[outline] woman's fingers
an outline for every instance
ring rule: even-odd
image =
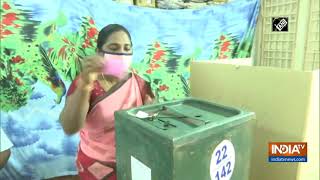
[[[102,71],[104,65],[103,60],[101,57],[90,57],[92,58],[87,58],[84,64],[84,69],[85,69],[89,72],[97,72],[97,73]]]
[[[104,59],[103,58],[103,57],[95,55],[96,56],[92,56],[88,58],[88,62],[101,62],[102,63]]]
[[[89,61],[91,62],[86,62],[84,65],[85,68],[100,68],[98,67],[102,68],[104,64],[102,63],[104,62],[96,61]]]
[[[99,56],[90,56],[85,58],[83,64],[82,77],[86,83],[90,84],[91,83],[95,80],[97,80],[98,74],[102,72],[104,64],[103,62],[103,58]]]
[[[91,66],[87,68],[87,72],[90,73],[101,73],[103,69],[104,68],[100,66],[94,67],[96,66]]]

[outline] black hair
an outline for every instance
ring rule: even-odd
[[[121,31],[125,32],[128,36],[130,40],[131,44],[132,44],[131,38],[130,34],[126,28],[118,24],[110,24],[101,29],[98,35],[97,44],[97,48],[98,50],[102,50],[103,45],[105,44],[107,39],[112,33],[116,32]]]

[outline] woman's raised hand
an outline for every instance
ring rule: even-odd
[[[102,73],[104,64],[103,61],[104,61],[103,57],[96,55],[92,56],[85,57],[85,58],[83,61],[81,76],[81,78],[84,84],[87,85],[92,85],[92,83],[96,80],[97,80],[99,74]]]

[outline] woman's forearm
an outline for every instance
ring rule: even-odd
[[[74,134],[76,133],[82,128],[86,118],[89,108],[89,102],[91,91],[89,86],[85,85],[79,79],[79,83],[74,93],[69,96],[68,97],[66,101],[65,107],[60,115],[60,120],[64,130],[66,134]]]

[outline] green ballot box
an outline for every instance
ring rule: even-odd
[[[182,100],[163,103],[145,106],[124,111],[119,111],[115,113],[115,117],[117,160],[117,176],[118,180],[225,180],[229,179],[234,180],[245,180],[249,179],[249,173],[254,120],[255,115],[253,112],[249,112],[193,98],[187,98]]]

